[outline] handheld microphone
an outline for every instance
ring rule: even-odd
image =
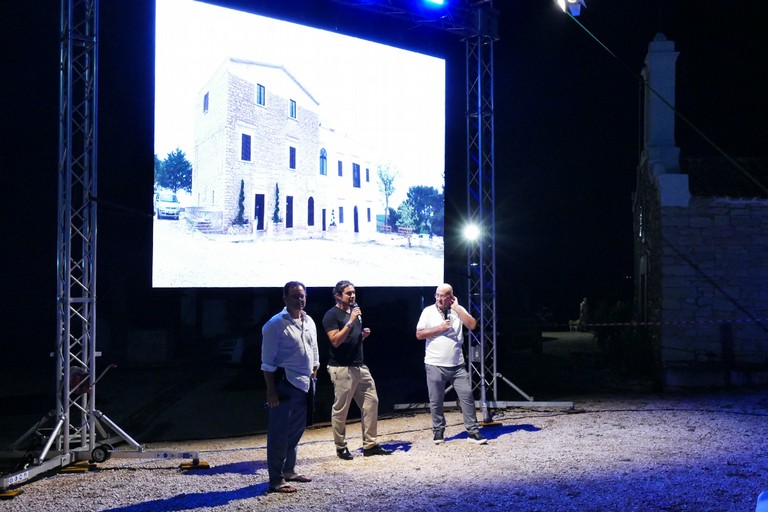
[[[444,316],[446,320],[450,320],[451,310],[451,306],[453,303],[454,299],[451,295],[444,303]]]
[[[359,314],[358,317],[357,316],[359,322],[362,323],[362,314]],[[354,303],[353,303],[352,307],[355,308],[359,307],[358,303],[356,302]]]

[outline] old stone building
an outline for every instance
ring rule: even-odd
[[[673,43],[660,34],[650,43],[643,74],[645,80],[643,149],[637,171],[637,187],[634,198],[635,264],[635,319],[650,330],[658,381],[666,388],[761,384],[768,382],[768,190],[765,185],[768,174],[765,160],[734,158],[680,160],[680,150],[675,144],[675,65],[678,54]]]
[[[192,186],[193,214],[205,218],[214,225],[215,231],[226,232],[238,214],[240,190],[244,191],[244,215],[253,231],[284,230],[293,233],[309,233],[333,229],[356,232],[375,232],[374,205],[378,186],[371,176],[376,160],[365,147],[340,131],[323,126],[320,103],[286,67],[231,58],[220,66],[201,91],[196,108],[193,182]]]

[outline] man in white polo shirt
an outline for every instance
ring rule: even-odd
[[[475,404],[462,350],[463,341],[462,328],[475,329],[477,322],[464,307],[459,305],[451,285],[445,283],[437,287],[435,297],[435,304],[427,307],[422,311],[416,330],[416,339],[425,340],[425,365],[435,445],[443,443],[446,423],[444,413],[444,397],[447,384],[452,385],[457,395],[469,441],[476,444],[486,444],[488,440],[480,434],[476,415]]]

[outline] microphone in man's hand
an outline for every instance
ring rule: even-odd
[[[442,304],[446,307],[443,308],[443,315],[445,315],[445,320],[450,320],[451,318],[451,304],[453,304],[453,299],[454,298],[450,297]]]
[[[357,318],[360,323],[362,323],[362,314],[360,313]],[[357,302],[356,302],[351,306],[354,308],[358,308],[359,306]]]

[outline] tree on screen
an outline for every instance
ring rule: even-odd
[[[395,190],[394,182],[397,175],[397,171],[391,171],[389,167],[380,165],[377,170],[377,174],[379,179],[379,190],[384,195],[385,203],[385,215],[384,222],[385,226],[390,226],[389,211],[390,211],[389,204],[389,198],[394,194]]]
[[[169,189],[175,193],[179,190],[184,190],[191,193],[192,181],[192,165],[187,159],[185,153],[178,148],[168,154],[165,160],[161,161],[155,156],[155,182],[158,187]]]
[[[399,216],[396,210],[390,207],[389,210],[389,218],[393,226],[394,225],[399,225]]]
[[[155,183],[154,185],[156,190],[158,186],[158,178],[162,172],[163,161],[161,161],[158,157],[156,153],[154,156],[154,171]]]
[[[283,220],[280,214],[280,206],[279,208],[280,200],[279,186],[276,182],[275,191],[275,204],[272,217],[272,221],[275,223],[279,223],[283,221]]]
[[[415,208],[410,200],[405,200],[398,208],[398,215],[397,226],[407,228],[415,228],[418,221],[418,217]]]
[[[244,217],[244,203],[245,199],[244,186],[244,180],[241,179],[241,185],[238,200],[238,211],[237,215],[233,221],[233,224],[238,225],[246,225],[246,220]]]
[[[409,190],[407,196],[408,202],[410,202],[415,212],[416,220],[414,227],[416,231],[422,234],[433,234],[442,235],[443,203],[443,197],[435,188],[427,186],[412,186]]]

